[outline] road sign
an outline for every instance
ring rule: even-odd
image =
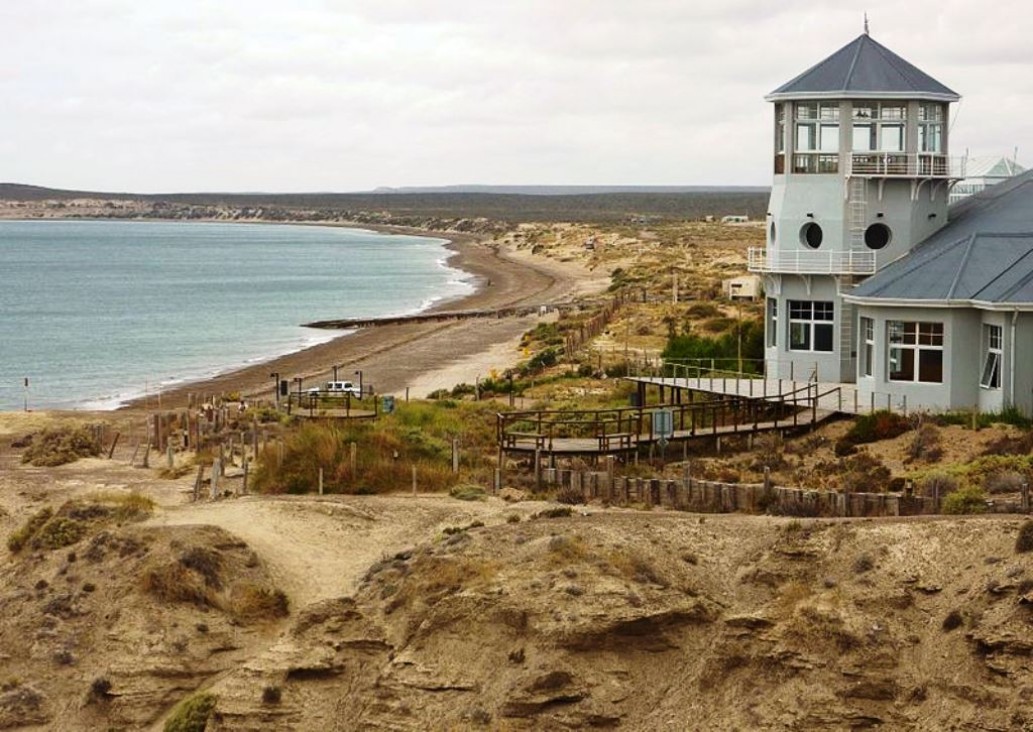
[[[669,438],[673,433],[673,414],[672,410],[662,409],[652,413],[653,423],[653,431],[654,435],[662,439]]]

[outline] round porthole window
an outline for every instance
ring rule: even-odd
[[[776,226],[774,221],[772,221],[769,228],[770,240],[773,245],[776,240]]]
[[[883,248],[890,242],[891,234],[889,227],[879,222],[868,227],[865,231],[864,236],[864,240],[867,247],[874,250],[878,250]]]
[[[800,233],[801,242],[805,245],[813,249],[819,248],[823,239],[823,232],[821,228],[817,223],[809,222],[802,227]]]

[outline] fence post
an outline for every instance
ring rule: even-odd
[[[216,499],[218,495],[218,482],[221,475],[221,469],[222,467],[221,460],[217,458],[213,462],[211,474],[211,496],[212,500]]]

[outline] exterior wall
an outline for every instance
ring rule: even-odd
[[[823,233],[823,242],[817,251],[844,250],[845,233],[843,185],[842,176],[834,174],[799,174],[794,175],[778,175],[774,177],[769,205],[768,244],[772,251],[795,251],[811,252],[816,251],[804,244],[801,238],[801,229],[807,224],[813,222],[821,226]],[[775,238],[771,236],[771,224],[775,225]],[[813,214],[813,218],[807,217],[808,212]]]
[[[1008,392],[1013,404],[1026,416],[1033,416],[1033,341],[1033,313],[1023,312],[1015,319],[1014,334],[1012,330],[1013,317],[1011,313],[1003,314],[1007,323],[1004,330],[1005,348],[1003,373],[1004,387]],[[1011,390],[1012,382],[1012,374],[1014,374],[1014,391]]]
[[[873,372],[872,377],[857,377],[858,398],[861,405],[872,405],[876,408],[891,408],[898,411],[906,407],[909,411],[919,409],[942,410],[951,408],[951,386],[955,364],[948,355],[956,337],[954,311],[949,309],[858,306],[857,316],[873,318],[875,342]],[[890,381],[888,372],[889,358],[887,323],[892,320],[940,322],[944,323],[943,383],[937,384],[911,383]],[[968,407],[975,402],[969,400]],[[978,389],[978,376],[975,385]]]
[[[1009,326],[1011,318],[1008,314],[988,311],[973,311],[973,317],[978,321],[966,343],[979,344],[975,378],[977,386],[979,412],[1000,412],[1009,400],[1010,383],[1007,377],[1011,367],[1010,356],[1011,350]],[[979,385],[985,356],[982,328],[983,324],[996,325],[1001,327],[1004,340],[1001,368],[1001,387],[996,389],[986,388]],[[955,357],[961,360],[971,360],[971,353],[975,348],[955,348]]]
[[[878,223],[885,224],[891,231],[890,244],[876,252],[876,266],[881,268],[907,253],[912,247],[932,234],[947,223],[947,198],[943,190],[937,188],[938,184],[925,183],[919,192],[917,200],[911,201],[912,180],[887,180],[883,182],[881,200],[879,196],[879,181],[869,180],[867,186],[866,209],[866,227]],[[862,242],[855,249],[870,251]],[[933,190],[937,191],[936,200],[932,198]]]
[[[1033,313],[1021,313],[1017,319],[1012,333],[1013,314],[972,308],[884,307],[862,305],[857,307],[857,316],[873,318],[875,341],[873,374],[870,378],[858,374],[856,379],[860,404],[880,408],[939,411],[944,410],[977,409],[983,412],[998,412],[1013,404],[1026,415],[1033,414],[1033,370],[1022,365],[1033,363]],[[890,381],[888,374],[889,350],[887,322],[893,320],[929,322],[941,322],[944,326],[943,380],[941,384],[931,384]],[[984,388],[980,384],[986,353],[983,332],[984,324],[1001,326],[1003,334],[1000,388]]]
[[[853,381],[856,370],[853,345],[849,344],[846,350],[842,348],[844,317],[852,319],[852,308],[848,312],[839,296],[836,280],[830,276],[803,276],[782,274],[769,277],[765,282],[765,290],[768,298],[774,299],[778,302],[777,345],[765,347],[766,373],[768,377],[804,381],[808,380],[816,373],[818,381],[828,382]],[[789,351],[789,300],[830,301],[834,302],[833,352]],[[765,301],[765,344],[770,343],[770,324]],[[849,332],[853,332],[852,324],[847,323]]]

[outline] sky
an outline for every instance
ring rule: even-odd
[[[1033,165],[1033,7],[1025,0],[869,0],[865,3],[750,0],[107,0],[0,0],[0,181],[111,192],[246,191],[361,191],[383,186],[495,185],[770,185],[772,108],[763,96],[860,35],[867,10],[872,37],[964,96],[952,109],[951,155],[1010,155],[1017,146],[1020,163]]]

